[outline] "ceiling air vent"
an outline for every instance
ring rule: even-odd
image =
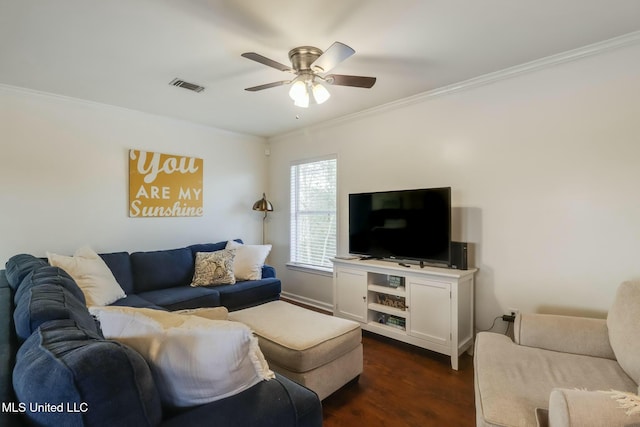
[[[174,78],[169,84],[175,86],[187,89],[198,93],[202,92],[205,88],[202,86],[192,83],[187,82],[178,78]]]

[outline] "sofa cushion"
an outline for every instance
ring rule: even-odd
[[[6,277],[12,289],[15,291],[27,275],[35,269],[49,264],[45,261],[28,254],[19,254],[11,257],[5,264],[6,272]]]
[[[195,244],[187,247],[191,250],[194,260],[197,252],[213,252],[223,250],[226,248],[228,241],[223,241],[219,242],[213,243]],[[241,239],[235,239],[234,241],[239,243],[243,243]]]
[[[150,308],[164,310],[166,309],[156,304],[135,294],[131,294],[126,297],[121,299],[120,299],[112,304],[114,306],[138,307],[141,308]]]
[[[46,266],[38,268],[27,275],[14,295],[14,303],[17,304],[24,294],[28,293],[32,287],[48,284],[60,286],[65,288],[81,302],[86,305],[85,296],[76,283],[67,272],[58,267],[54,267],[47,264]]]
[[[130,255],[126,252],[117,252],[113,253],[98,254],[99,255],[111,271],[116,280],[126,294],[134,293],[132,268],[131,267]]]
[[[139,293],[178,286],[188,286],[191,282],[194,271],[194,256],[189,248],[182,248],[178,249],[144,252],[135,252],[130,255],[134,284],[135,293]]]
[[[274,376],[259,348],[257,340],[246,325],[236,322],[213,320],[198,316],[154,310],[112,306],[108,307],[92,307],[91,311],[99,320],[106,336],[130,346],[140,353],[149,363],[164,404],[170,407],[187,407],[212,402],[238,393]]]
[[[171,311],[204,307],[215,307],[221,305],[219,292],[215,289],[204,287],[179,286],[177,287],[169,288],[139,293],[138,296],[143,299],[149,301],[153,304],[164,308]],[[126,306],[131,304],[122,304]]]
[[[85,295],[86,302],[89,307],[95,305],[101,306],[110,304],[121,298],[125,297],[126,295],[116,280],[112,272],[99,255],[89,247],[82,247],[76,251],[72,257],[50,253],[47,254],[50,264],[64,269],[75,281]]]
[[[192,287],[221,285],[224,284],[236,284],[236,279],[234,273],[234,269],[235,249],[210,252],[197,252],[195,260],[195,269],[193,278],[191,284]]]
[[[45,323],[27,339],[18,352],[13,378],[14,390],[19,401],[25,403],[28,410],[24,415],[30,424],[36,425],[77,426],[112,426],[119,425],[142,426],[154,426],[160,423],[162,416],[159,397],[149,367],[141,356],[131,349],[117,342],[104,340],[94,333],[81,328],[73,320],[58,320]],[[61,406],[62,412],[29,411],[29,403],[38,403]]]
[[[535,408],[548,408],[550,392],[555,388],[602,390],[614,389],[628,391],[636,391],[637,385],[625,373],[615,360],[553,351],[518,345],[505,335],[481,331],[476,337],[474,356],[474,365],[477,426],[499,426],[536,425]]]
[[[268,278],[275,278],[276,276],[276,272],[274,267],[266,264],[264,266],[263,264],[261,276],[263,279]]]
[[[619,364],[625,371],[636,383],[640,383],[640,343],[640,336],[637,329],[640,324],[640,281],[629,281],[621,284],[618,288],[614,302],[608,313],[607,322],[610,343]]]
[[[240,281],[233,285],[226,285],[216,286],[215,289],[220,293],[220,304],[228,308],[230,311],[253,306],[278,299],[281,291],[281,283],[280,279],[270,278],[268,279],[246,281]]]
[[[32,287],[20,299],[14,311],[14,320],[16,332],[19,339],[25,341],[42,323],[52,320],[72,319],[80,326],[99,335],[101,335],[93,318],[88,311],[85,304],[80,301],[62,286],[51,284],[44,284]]]
[[[172,417],[163,422],[162,427],[186,427],[237,426],[291,426],[322,427],[322,407],[320,401],[314,392],[276,373],[276,378],[269,381],[264,381],[236,395],[208,404],[202,405]]]

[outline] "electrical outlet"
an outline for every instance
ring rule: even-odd
[[[506,322],[511,322],[511,323],[515,322],[516,317],[519,312],[520,311],[516,308],[508,308],[507,310],[507,314],[502,315],[502,320]]]
[[[519,309],[515,308],[508,308],[507,310],[507,314],[505,314],[501,316],[503,321],[512,323],[516,321],[515,320],[519,312]]]

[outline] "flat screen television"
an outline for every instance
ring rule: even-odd
[[[423,261],[430,264],[450,266],[451,224],[451,187],[349,194],[349,253],[374,258]]]

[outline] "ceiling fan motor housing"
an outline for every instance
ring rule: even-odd
[[[315,47],[309,46],[303,46],[292,49],[289,53],[289,58],[292,64],[293,69],[297,72],[302,71],[311,71],[311,64],[319,57],[323,54],[323,51]],[[325,70],[313,70],[321,72]]]

